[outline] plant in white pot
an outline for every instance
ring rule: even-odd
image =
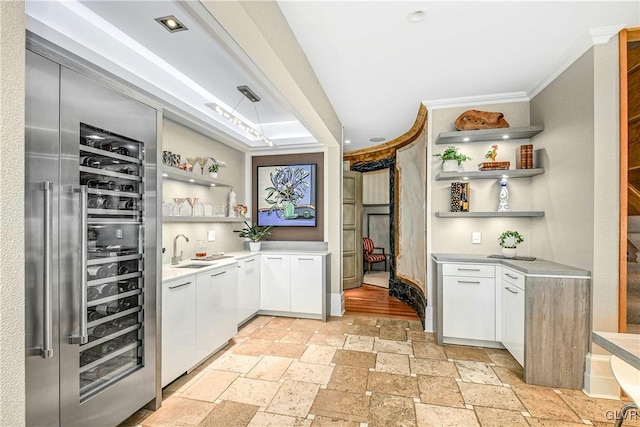
[[[220,167],[222,167],[226,166],[226,162],[219,160],[216,159],[212,157],[207,158],[211,161],[211,163],[208,168],[210,178],[217,178],[218,171]]]
[[[505,257],[509,258],[513,258],[517,256],[517,245],[523,242],[524,238],[516,231],[505,231],[499,236],[498,241],[502,248],[502,252]]]
[[[449,146],[443,153],[434,154],[435,157],[440,157],[443,163],[442,164],[443,172],[454,172],[458,171],[459,167],[463,161],[472,160],[472,158],[463,154],[458,153],[457,148],[453,146]]]
[[[217,178],[218,170],[219,170],[219,166],[217,163],[213,163],[208,167],[209,175],[212,178]]]
[[[260,227],[255,223],[251,225],[245,221],[245,227],[239,232],[239,236],[243,238],[247,238],[251,240],[250,244],[249,242],[251,252],[256,252],[260,250],[260,240],[267,236],[271,235],[270,229],[274,226],[270,226]]]

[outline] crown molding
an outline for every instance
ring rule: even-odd
[[[434,110],[446,108],[461,107],[473,106],[511,102],[527,102],[530,100],[525,92],[512,92],[510,93],[490,94],[484,95],[464,97],[432,100],[422,101],[423,104],[429,108],[429,110]]]
[[[590,37],[591,35],[593,45],[605,44],[609,42],[609,40],[620,32],[620,31],[627,26],[622,24],[613,25],[607,26],[590,28],[589,31]]]

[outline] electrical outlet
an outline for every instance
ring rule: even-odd
[[[472,232],[472,244],[480,244],[481,242],[481,232]]]
[[[123,238],[123,230],[121,229],[117,229],[116,228],[115,233],[116,238],[121,239]]]
[[[208,230],[207,237],[208,242],[212,242],[215,241],[215,230]]]

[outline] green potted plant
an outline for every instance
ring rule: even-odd
[[[434,154],[435,157],[440,157],[442,161],[443,172],[453,172],[458,171],[458,167],[461,165],[463,161],[472,160],[471,157],[458,153],[457,148],[453,146],[449,146],[443,153]]]
[[[251,225],[245,221],[245,227],[240,231],[238,231],[239,237],[243,238],[247,238],[251,240],[250,244],[249,242],[251,252],[256,252],[260,250],[260,240],[267,236],[271,235],[270,229],[274,226],[270,226],[260,227],[255,223]]]
[[[219,166],[218,164],[214,162],[215,163],[210,164],[208,168],[210,178],[217,178],[218,168],[219,170]]]
[[[269,215],[275,211],[277,216],[281,214],[285,219],[296,219],[295,209],[299,201],[303,199],[309,187],[309,179],[310,171],[299,167],[286,166],[286,167],[277,168],[276,171],[270,174],[270,179],[273,185],[264,189],[267,193],[265,200],[271,206],[268,212]]]
[[[499,244],[502,248],[503,255],[508,258],[514,258],[517,254],[517,245],[523,242],[524,238],[520,235],[518,231],[508,231],[503,232],[498,239]]]

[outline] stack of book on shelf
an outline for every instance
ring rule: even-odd
[[[492,162],[484,162],[478,165],[479,166],[479,170],[483,171],[498,170],[508,170],[510,166],[510,162],[506,161],[507,162],[500,162],[494,161]]]
[[[533,169],[533,144],[528,144],[526,145],[522,145],[516,149],[516,169]]]

